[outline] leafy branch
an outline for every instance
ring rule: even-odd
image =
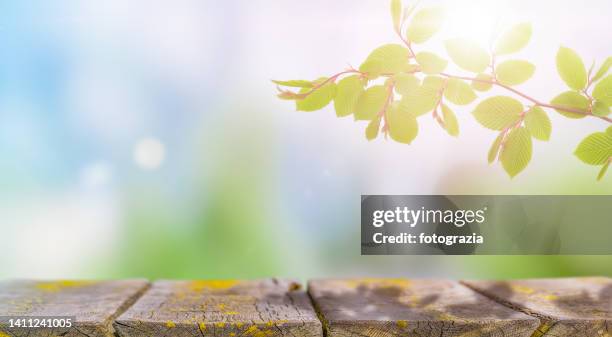
[[[474,75],[458,75],[445,72],[449,61],[429,51],[415,51],[415,46],[430,40],[442,26],[445,14],[441,7],[419,8],[415,5],[404,7],[400,0],[391,0],[391,13],[394,29],[402,44],[385,44],[373,50],[358,69],[350,68],[330,76],[310,81],[304,80],[272,81],[278,85],[279,98],[295,101],[297,111],[313,111],[322,109],[333,101],[337,117],[353,115],[356,121],[369,121],[365,131],[367,140],[374,140],[381,133],[400,143],[410,144],[419,134],[418,118],[431,113],[432,118],[452,136],[459,136],[459,123],[449,104],[460,106],[469,105],[478,99],[478,92],[485,92],[496,86],[512,96],[493,96],[481,100],[471,113],[481,125],[498,133],[488,153],[488,162],[499,161],[511,178],[525,169],[532,157],[532,139],[548,141],[553,128],[545,109],[553,109],[563,116],[572,119],[592,117],[611,124],[610,107],[612,103],[612,75],[608,75],[612,57],[608,57],[595,72],[595,62],[587,72],[581,57],[574,51],[563,46],[559,50],[555,59],[558,73],[569,89],[546,102],[514,88],[530,79],[535,71],[535,66],[526,60],[512,59],[500,60],[523,49],[531,40],[532,28],[529,23],[521,23],[513,26],[496,39],[494,47],[487,51],[472,41],[461,38],[446,40],[444,45],[450,60],[460,68]],[[576,148],[575,155],[586,164],[601,166],[598,179],[602,178],[612,162],[612,126],[605,131],[588,135]]]

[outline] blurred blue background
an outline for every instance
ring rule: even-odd
[[[309,277],[375,275],[467,277],[523,277],[612,273],[611,257],[363,257],[359,255],[359,194],[610,194],[612,179],[595,182],[596,168],[584,165],[571,155],[575,146],[586,134],[606,127],[596,119],[576,121],[553,115],[553,137],[550,143],[535,143],[534,160],[525,172],[511,181],[499,167],[486,165],[486,151],[496,135],[476,125],[467,108],[458,111],[463,135],[458,139],[447,137],[431,120],[424,120],[418,140],[410,146],[378,140],[369,144],[363,136],[364,125],[336,117],[330,107],[316,113],[297,113],[291,102],[278,100],[270,79],[315,78],[340,71],[350,64],[356,66],[378,45],[395,41],[386,1],[226,1],[188,0],[166,1],[3,1],[0,7],[0,277],[73,278],[149,277],[154,278],[245,278],[271,276]],[[520,55],[538,65],[535,77],[522,88],[545,100],[564,90],[554,66],[554,54],[561,43],[578,51],[588,63],[608,57],[611,37],[607,15],[612,7],[609,1],[590,1],[588,7],[573,1],[545,2],[450,1],[450,26],[425,47],[443,54],[442,39],[456,32],[481,36],[491,27],[477,18],[492,18],[505,24],[526,20],[534,22],[533,42]]]

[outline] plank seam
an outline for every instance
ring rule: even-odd
[[[122,314],[133,306],[151,287],[151,283],[148,279],[147,282],[144,286],[131,296],[126,299],[108,319],[104,324],[108,326],[109,332],[112,336],[121,337],[115,329],[116,319]]]
[[[488,293],[482,291],[475,287],[473,287],[468,283],[460,279],[458,283],[477,293],[499,304],[509,308],[516,311],[521,312],[532,317],[536,318],[540,321],[540,325],[536,329],[531,335],[530,337],[545,337],[547,333],[558,321],[552,317],[536,313],[526,308],[517,305],[509,301]]]
[[[310,291],[311,288],[309,284],[307,284],[307,294],[313,308],[317,316],[317,317],[321,323],[322,329],[322,336],[324,337],[328,337],[329,335],[329,323],[327,319],[325,317],[319,305],[314,299]]]

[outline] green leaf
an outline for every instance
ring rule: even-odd
[[[488,160],[489,164],[493,163],[496,159],[498,155],[502,140],[504,138],[504,134],[502,131],[496,138],[492,144],[489,150],[488,155]]]
[[[576,149],[574,153],[580,160],[589,165],[602,165],[609,161],[612,156],[612,135],[606,132],[598,132],[590,135],[583,139]]]
[[[612,57],[608,57],[604,62],[594,77],[592,78],[592,82],[596,82],[597,81],[608,73],[609,69],[612,65]]]
[[[417,117],[433,110],[440,98],[440,91],[444,83],[442,78],[435,76],[427,76],[423,81],[423,83],[415,89],[404,94],[400,103],[401,109],[403,109],[407,112]]]
[[[449,135],[457,137],[459,134],[459,127],[457,119],[454,113],[448,106],[443,104],[441,108],[444,122],[445,128]]]
[[[436,105],[438,101],[439,97],[435,94],[419,95],[418,91],[422,91],[420,87],[416,93],[412,93],[408,95],[403,96],[402,100],[400,101],[400,105],[409,113],[417,117],[427,113],[433,110]]]
[[[455,104],[460,105],[465,105],[469,104],[474,101],[477,97],[470,85],[462,80],[454,78],[449,78],[444,93],[444,97],[449,101]]]
[[[399,30],[400,23],[402,10],[402,1],[400,0],[391,0],[391,5],[390,9],[394,28],[397,30]]]
[[[610,127],[608,127],[608,129],[606,131],[607,134],[611,136],[612,136],[612,126]]]
[[[554,105],[562,107],[581,110],[587,112],[589,108],[589,102],[587,98],[574,91],[568,91],[561,94],[554,98],[551,102]],[[586,117],[586,115],[577,113],[569,112],[562,110],[554,109],[559,113],[568,118],[578,119]]]
[[[438,7],[431,8],[424,8],[418,11],[413,17],[407,28],[406,33],[407,39],[412,42],[417,44],[425,42],[433,36],[440,28],[442,24],[444,16],[444,10]]]
[[[350,76],[343,79],[337,84],[336,93],[334,104],[335,110],[338,117],[348,116],[354,112],[358,100],[364,90],[364,85],[358,74],[353,76]]]
[[[471,85],[473,89],[479,91],[484,92],[490,90],[492,87],[492,83],[482,82],[483,81],[491,81],[493,80],[491,75],[481,73],[481,74],[476,75],[475,80],[472,80]]]
[[[415,75],[411,74],[401,73],[397,73],[393,78],[395,82],[395,90],[401,95],[405,95],[417,89],[420,85],[420,81]]]
[[[292,80],[284,81],[272,80],[272,82],[278,85],[290,87],[308,88],[312,88],[314,84],[310,81],[302,80]]]
[[[421,70],[426,74],[438,74],[444,71],[448,63],[447,61],[433,53],[429,52],[419,52],[416,56],[417,63],[421,66]]]
[[[519,60],[509,60],[499,64],[496,68],[496,72],[497,78],[499,82],[505,85],[511,86],[516,85],[523,83],[533,76],[535,70],[535,66],[531,63],[527,61]]]
[[[512,129],[506,138],[505,143],[500,154],[500,160],[503,167],[510,177],[514,177],[526,168],[530,161],[532,156],[532,145],[531,136],[527,130],[523,127]]]
[[[604,79],[597,83],[593,91],[592,95],[596,100],[601,101],[610,107],[612,104],[612,75],[607,75]]]
[[[438,93],[443,87],[445,82],[445,79],[439,76],[426,76],[423,80],[422,86],[425,90]]]
[[[609,167],[612,162],[610,160],[604,164],[601,169],[598,175],[597,179],[598,181],[602,179],[605,175]]]
[[[402,70],[402,72],[407,73],[414,73],[419,71],[419,69],[420,69],[418,64],[407,63]]]
[[[610,109],[608,105],[601,101],[595,101],[593,105],[593,111],[592,111],[595,116],[606,116],[610,114]]]
[[[534,106],[526,113],[525,118],[525,126],[531,135],[538,140],[547,141],[550,139],[551,129],[552,129],[551,122],[545,111],[539,106]]]
[[[386,118],[389,134],[392,139],[400,143],[409,144],[415,139],[418,133],[418,124],[415,116],[407,111],[400,105],[394,105],[387,111]]]
[[[514,26],[503,34],[498,41],[494,50],[495,55],[502,55],[509,54],[517,52],[523,48],[527,45],[531,37],[532,33],[532,27],[530,23],[522,23]]]
[[[494,130],[501,130],[509,127],[520,120],[523,109],[523,105],[517,100],[513,98],[505,96],[494,96],[483,101],[477,106],[473,112],[474,116],[479,123],[485,127]]]
[[[560,76],[567,85],[572,89],[577,90],[581,90],[585,88],[587,81],[587,73],[583,61],[577,53],[571,49],[564,47],[560,47],[556,57],[557,69]]]
[[[302,99],[296,101],[296,110],[301,111],[314,111],[319,110],[328,105],[335,96],[336,88],[336,84],[332,81],[331,81],[311,92],[308,96]],[[316,86],[324,82],[328,78],[319,78],[314,82]],[[312,90],[312,88],[302,88],[299,93],[306,93]]]
[[[355,120],[371,120],[375,118],[377,114],[381,112],[384,106],[388,96],[387,89],[381,85],[377,85],[369,88],[362,93],[359,98],[355,110]]]
[[[457,65],[465,70],[476,73],[482,73],[490,63],[490,57],[487,52],[475,43],[465,39],[457,38],[456,39],[446,40],[445,45],[446,49],[450,57]]]
[[[397,44],[387,44],[373,50],[365,61],[361,65],[359,69],[362,72],[368,73],[368,78],[372,79],[379,76],[383,73],[396,73],[402,71],[408,66],[409,52],[407,48]]]
[[[376,139],[378,135],[380,128],[381,117],[377,117],[375,118],[369,122],[365,132],[366,134],[366,139],[369,141]]]

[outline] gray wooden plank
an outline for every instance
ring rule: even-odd
[[[287,280],[267,279],[248,281],[159,281],[154,283],[149,291],[143,296],[129,309],[116,320],[115,327],[121,337],[180,336],[257,337],[289,336],[294,337],[322,337],[322,326],[305,292],[299,289],[299,284]]]
[[[0,316],[5,318],[21,316],[36,317],[63,316],[73,316],[75,320],[74,325],[70,328],[10,328],[7,319],[0,323],[0,337],[13,336],[45,337],[54,336],[74,337],[78,336],[103,337],[113,336],[114,332],[112,325],[113,320],[147,288],[148,282],[144,280],[104,281],[73,281],[69,280],[47,281],[19,280],[0,281]]]
[[[329,337],[361,336],[384,337],[398,336],[415,337],[443,336],[448,337],[474,337],[478,336],[501,337],[529,337],[539,325],[539,320],[496,303],[456,282],[443,280],[373,279],[344,279],[340,280],[310,280],[308,290],[321,317]]]
[[[541,318],[542,324],[536,336],[549,336],[612,337],[612,279],[603,277],[543,279],[500,281],[464,281],[464,283],[473,289],[499,302]]]

